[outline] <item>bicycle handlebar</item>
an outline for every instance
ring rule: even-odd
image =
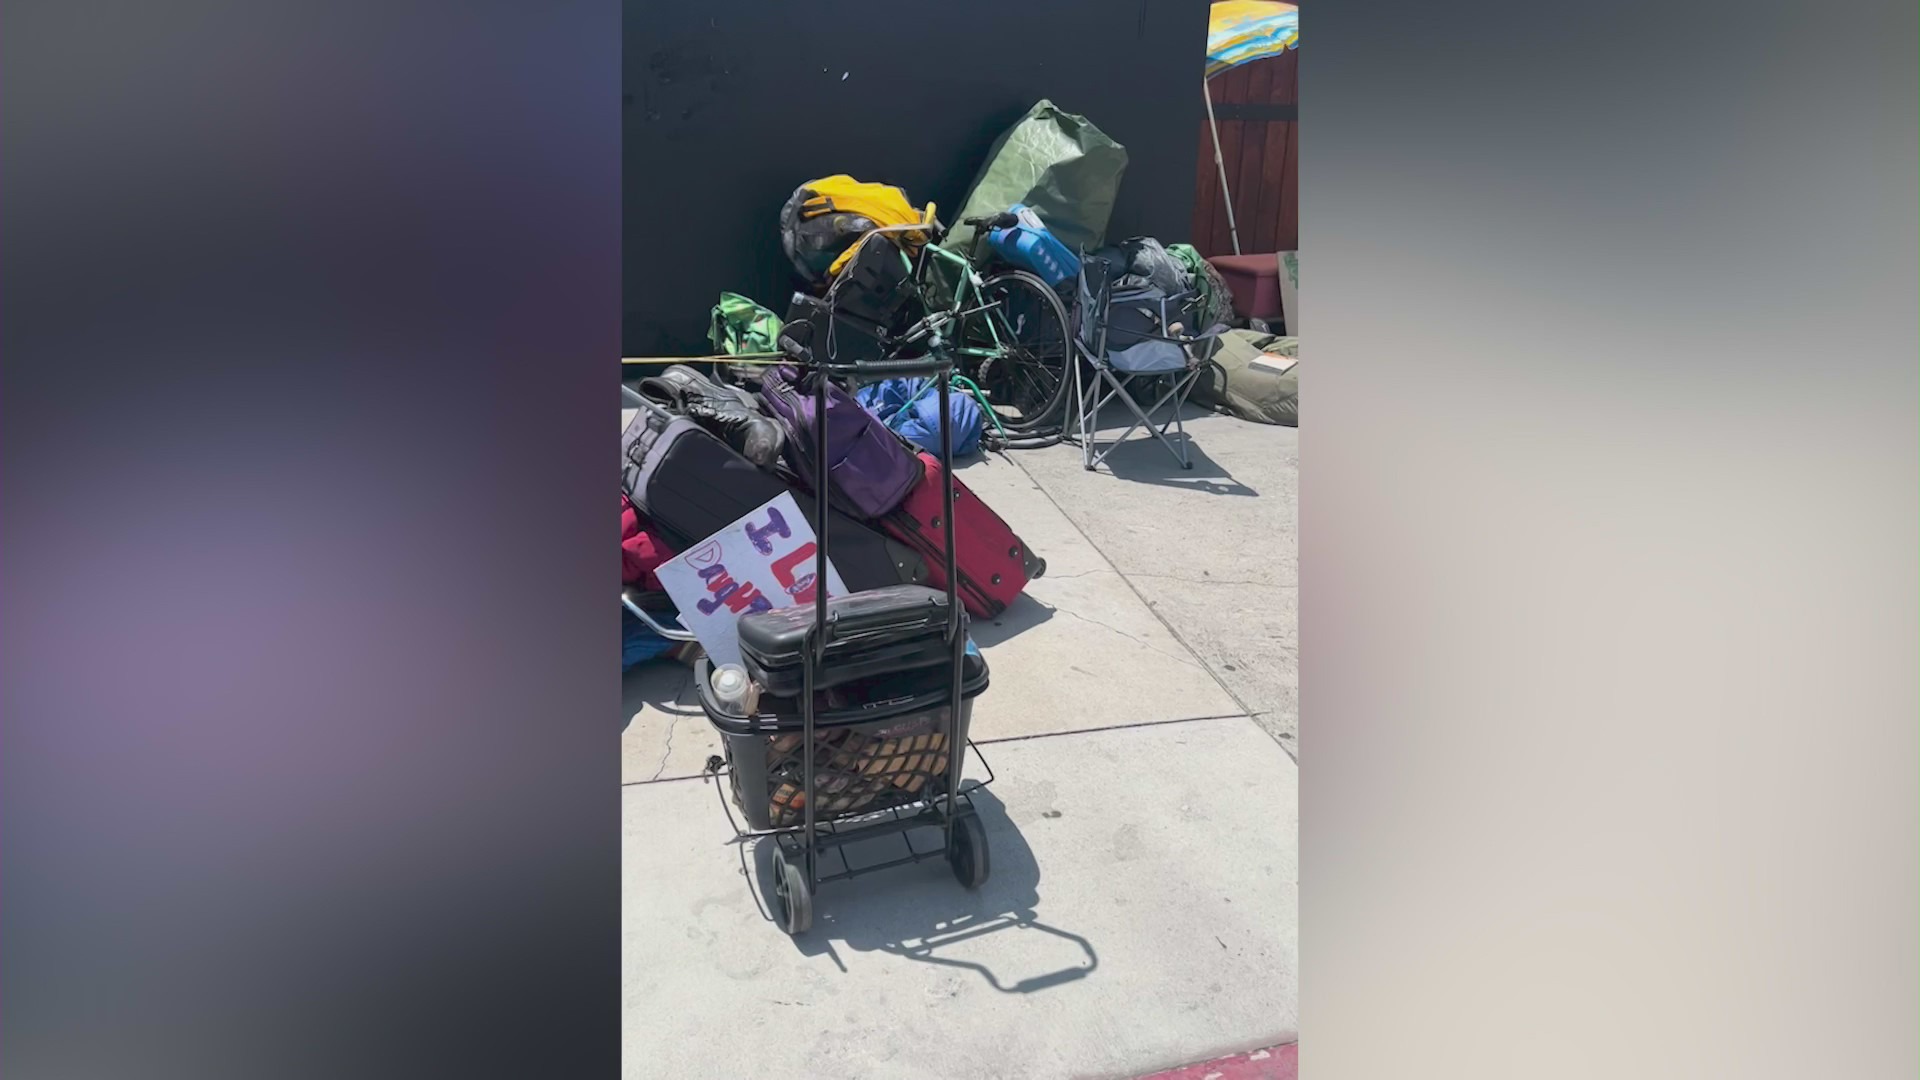
[[[961,222],[980,231],[987,231],[1012,227],[1019,222],[1016,215],[1010,212],[1002,212],[997,214],[966,218]]]

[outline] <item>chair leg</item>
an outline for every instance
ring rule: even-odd
[[[1097,369],[1094,387],[1089,396],[1090,403],[1086,414],[1088,418],[1088,434],[1085,441],[1085,468],[1089,471],[1097,470],[1119,440],[1107,440],[1104,450],[1099,445],[1099,412],[1111,399],[1111,392],[1105,390],[1100,381],[1106,374],[1104,369]]]
[[[1176,449],[1169,443],[1170,449],[1174,449],[1183,469],[1191,469],[1192,465],[1188,448],[1189,440],[1184,431],[1183,407],[1198,377],[1199,369],[1190,369],[1186,374],[1180,377],[1156,403],[1154,412],[1164,405],[1170,406],[1171,413],[1167,421],[1160,425],[1158,430],[1164,444],[1168,442],[1167,436],[1171,433],[1178,436],[1179,442]]]
[[[1098,391],[1098,369],[1096,365],[1091,381],[1077,371],[1076,376],[1081,380],[1075,390],[1077,401],[1080,442],[1083,453],[1083,469],[1093,471],[1096,466],[1094,458],[1094,434],[1097,429],[1097,424],[1089,406]]]
[[[1092,471],[1135,432],[1143,427],[1167,449],[1185,471],[1193,468],[1187,445],[1182,408],[1199,375],[1199,369],[1189,369],[1144,409],[1127,390],[1135,376],[1119,376],[1111,369],[1093,364],[1090,384],[1083,395],[1077,392],[1084,469]],[[1136,419],[1118,437],[1105,441],[1104,449],[1098,446],[1099,412],[1116,397],[1125,403]],[[1172,412],[1164,422],[1156,422],[1153,417],[1168,406]]]
[[[1110,368],[1096,367],[1093,391],[1090,395],[1090,405],[1087,411],[1089,419],[1090,431],[1087,443],[1087,469],[1094,470],[1126,436],[1124,434],[1116,439],[1106,440],[1105,449],[1098,448],[1099,416],[1100,412],[1124,386],[1124,380],[1116,380]]]
[[[1161,437],[1150,417],[1159,402],[1151,409],[1144,411],[1126,390],[1133,376],[1116,377],[1111,372],[1104,372],[1108,382],[1114,388],[1107,393],[1107,401],[1118,396],[1137,419],[1094,460],[1103,460],[1111,451],[1130,437],[1133,432],[1145,426],[1150,433]]]
[[[1156,399],[1143,418],[1150,433],[1171,453],[1184,469],[1190,470],[1192,466],[1187,450],[1183,423],[1179,406],[1192,382],[1198,376],[1196,371],[1188,376],[1174,383]],[[1174,407],[1172,413],[1165,423],[1154,424],[1149,418],[1170,404]],[[1181,441],[1177,444],[1169,437],[1169,431],[1178,431]]]
[[[1130,427],[1117,438],[1105,440],[1099,438],[1101,411],[1117,397],[1125,401],[1138,415],[1138,408],[1124,392],[1128,378],[1115,375],[1111,368],[1098,367],[1094,384],[1089,396],[1090,403],[1085,413],[1088,419],[1087,452],[1087,468],[1091,470],[1107,457],[1113,449],[1128,437],[1138,424]],[[1107,447],[1101,451],[1096,445],[1103,441]]]

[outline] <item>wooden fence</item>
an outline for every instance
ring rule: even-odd
[[[1281,55],[1251,62],[1219,74],[1209,84],[1242,252],[1251,254],[1298,249],[1298,196],[1297,49]],[[1205,257],[1234,253],[1210,130],[1203,115],[1200,127],[1196,195],[1192,224],[1193,244]]]

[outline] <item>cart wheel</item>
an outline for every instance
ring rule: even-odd
[[[969,813],[958,818],[954,823],[951,846],[948,851],[948,858],[957,880],[967,889],[976,889],[987,881],[990,871],[990,862],[988,844],[984,827],[975,814]]]
[[[807,884],[803,865],[798,860],[781,857],[778,863],[775,891],[779,904],[782,928],[792,937],[806,932],[811,927],[812,916],[810,891]]]

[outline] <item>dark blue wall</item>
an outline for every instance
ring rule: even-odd
[[[837,173],[902,186],[916,205],[933,200],[950,222],[990,143],[1042,96],[1088,118],[1128,148],[1130,162],[1108,234],[1115,238],[1146,233],[1170,242],[1189,239],[1208,7],[1197,0],[948,0],[738,0],[726,4],[628,0],[624,28],[624,349],[628,355],[704,354],[708,312],[722,290],[740,291],[783,313],[793,283],[777,237],[778,211],[793,189],[810,178]]]

